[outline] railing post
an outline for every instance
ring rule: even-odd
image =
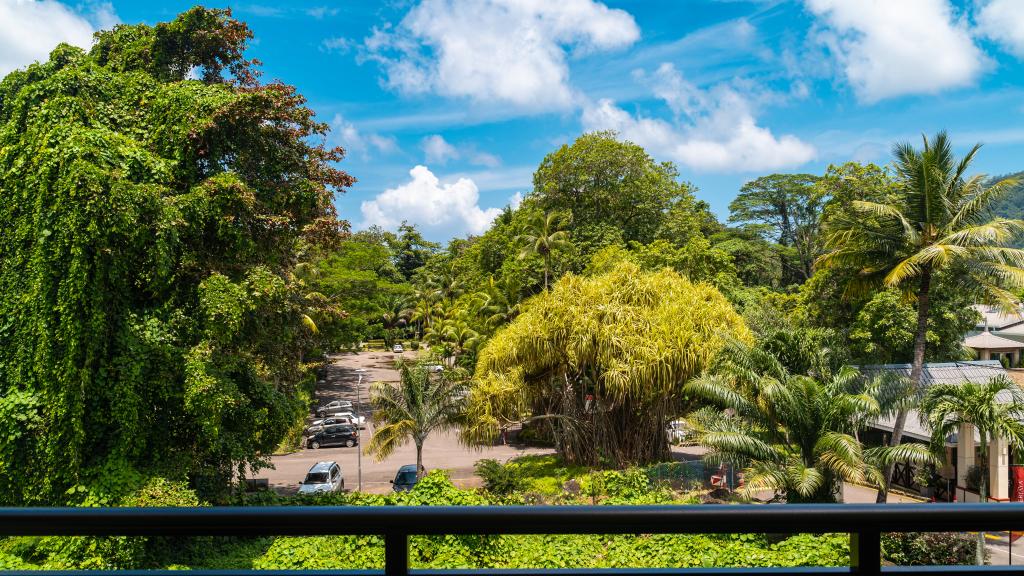
[[[408,576],[409,572],[409,536],[406,534],[385,533],[385,563],[384,570],[385,576]]]
[[[850,559],[852,572],[861,576],[878,576],[881,572],[881,533],[877,530],[862,530],[858,532],[850,532]]]

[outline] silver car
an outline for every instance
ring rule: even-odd
[[[310,494],[339,492],[344,489],[344,480],[340,466],[335,461],[327,461],[323,462],[319,462],[312,466],[302,482],[298,491],[299,494]]]

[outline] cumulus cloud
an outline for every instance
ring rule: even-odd
[[[992,0],[983,5],[976,16],[978,31],[985,36],[1001,45],[1007,50],[1019,58],[1024,59],[1024,7],[1019,0]]]
[[[118,21],[110,3],[92,3],[83,11],[77,11],[56,0],[0,0],[0,78],[16,69],[24,67],[36,61],[45,61],[52,50],[62,42],[88,49],[92,44],[92,35],[98,28],[108,28]]]
[[[974,44],[965,22],[957,18],[947,0],[805,0],[806,6],[820,21],[814,36],[818,42],[827,47],[860,100],[868,103],[900,95],[935,93],[946,89],[971,85],[985,69],[988,62],[982,51]],[[1005,4],[1014,4],[1019,12],[1020,3],[1016,0],[1010,0]]]
[[[380,63],[384,69],[386,86],[407,93],[430,92],[452,97],[464,97],[479,101],[507,103],[524,110],[564,109],[574,104],[574,94],[569,82],[568,58],[570,51],[581,53],[610,50],[629,46],[639,38],[639,28],[630,14],[592,0],[423,0],[412,8],[397,26],[378,29],[364,42],[365,57]]]
[[[340,114],[336,114],[330,123],[332,141],[343,147],[348,154],[358,153],[364,159],[370,159],[375,153],[379,155],[392,153],[398,151],[398,146],[394,137],[380,135],[376,133],[363,133],[352,123],[346,120]]]
[[[410,171],[411,180],[394,188],[388,189],[376,196],[373,200],[365,201],[361,204],[362,226],[377,225],[387,229],[394,229],[403,221],[413,222],[426,231],[438,231],[454,235],[482,233],[501,212],[500,208],[482,209],[479,205],[479,190],[474,181],[468,178],[461,178],[452,183],[442,183],[426,166],[418,165]]]
[[[422,145],[425,155],[426,162],[429,164],[445,164],[450,160],[459,158],[459,152],[454,146],[450,144],[440,135],[432,135],[423,140]]]
[[[474,145],[464,145],[456,146],[448,142],[443,136],[435,134],[424,138],[420,144],[425,154],[425,160],[427,164],[439,164],[444,165],[451,160],[465,159],[469,164],[494,168],[502,163],[496,155],[477,150]]]
[[[815,157],[815,148],[792,135],[774,136],[770,130],[757,124],[753,111],[756,100],[771,99],[763,94],[745,94],[724,83],[705,91],[686,80],[668,63],[661,65],[651,79],[655,94],[666,103],[675,115],[674,121],[631,114],[606,98],[584,108],[582,122],[586,130],[614,129],[624,138],[645,147],[656,156],[672,160],[697,170],[714,171],[757,171],[799,166]]]

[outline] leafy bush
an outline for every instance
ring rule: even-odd
[[[482,478],[485,490],[494,494],[503,495],[524,491],[529,485],[528,479],[521,475],[516,466],[503,464],[493,459],[481,459],[475,465],[475,473]]]
[[[975,563],[977,541],[972,535],[950,532],[941,532],[937,533],[887,533],[882,536],[883,557],[894,564],[904,566],[931,565],[971,565]]]
[[[848,563],[848,543],[845,535],[800,535],[773,541],[762,535],[579,535],[419,536],[411,538],[410,561],[415,568],[590,568],[619,567],[834,566]],[[10,538],[0,542],[0,569],[59,568],[155,568],[261,569],[266,570],[337,568],[381,569],[384,557],[382,539],[375,536],[326,536],[322,537],[233,538],[191,538],[183,540],[96,538]],[[236,495],[236,502],[261,505],[339,505],[362,506],[403,505],[473,505],[523,503],[524,495],[503,496],[456,488],[443,471],[432,471],[409,492],[382,495],[351,493],[288,497],[269,495]],[[592,475],[608,502],[649,503],[668,494],[651,487],[644,469],[634,469],[623,472],[597,472]],[[182,484],[153,479],[118,502],[125,505],[192,505],[198,501]],[[557,460],[539,457],[504,465],[526,476],[539,472],[565,471]]]

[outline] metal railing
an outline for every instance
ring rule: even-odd
[[[377,535],[384,537],[385,563],[384,570],[232,571],[34,571],[27,574],[75,574],[216,575],[221,576],[282,574],[331,576],[370,575],[400,576],[543,575],[679,574],[693,576],[796,574],[807,576],[846,574],[869,576],[894,573],[927,576],[973,573],[1024,576],[1024,566],[882,567],[881,540],[882,532],[1003,531],[1024,528],[1024,504],[787,505],[574,506],[388,507],[227,507],[185,508],[0,508],[0,536],[229,536],[242,537],[269,536]],[[655,534],[800,533],[849,533],[851,565],[844,567],[683,569],[456,570],[416,570],[409,567],[409,537],[415,535],[579,534]]]

